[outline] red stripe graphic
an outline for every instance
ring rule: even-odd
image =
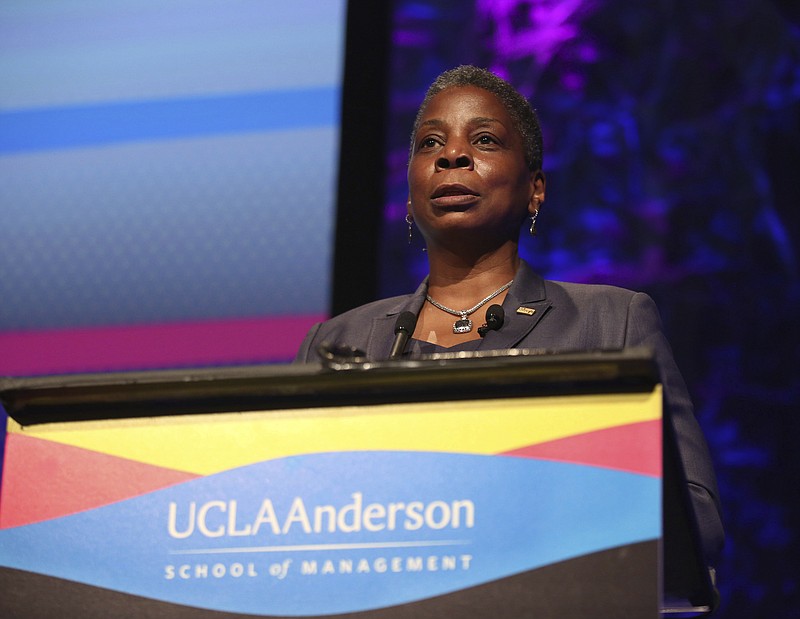
[[[5,466],[3,477],[2,499],[0,503],[0,529],[14,527],[63,516],[98,507],[197,478],[195,474],[177,471],[19,434],[11,434],[7,436]]]
[[[8,528],[64,516],[140,495],[199,477],[194,474],[168,469],[20,434],[9,434],[7,438],[4,476],[0,509],[0,528]],[[601,467],[657,477],[661,476],[661,455],[650,446],[660,441],[661,420],[654,420],[599,430],[507,451],[500,455],[534,458]]]
[[[661,454],[649,447],[655,443],[653,436],[657,436],[660,444],[661,428],[661,419],[635,423],[599,430],[511,450],[501,455],[506,455],[575,463],[585,465],[596,466],[657,477],[661,477],[662,463]]]

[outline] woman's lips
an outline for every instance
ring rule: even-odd
[[[474,203],[478,200],[478,196],[471,194],[456,194],[452,195],[446,195],[431,199],[432,204],[440,208],[451,208],[449,209],[468,206]]]
[[[449,184],[445,185],[441,185],[435,189],[431,196],[431,201],[433,205],[442,208],[456,208],[470,205],[478,200],[479,196],[475,191],[466,186],[458,184]]]

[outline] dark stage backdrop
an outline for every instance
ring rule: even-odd
[[[615,284],[649,292],[658,303],[678,361],[689,384],[717,466],[729,543],[718,571],[722,600],[719,617],[800,617],[798,542],[800,503],[797,489],[800,383],[799,297],[800,197],[800,23],[797,3],[760,0],[710,0],[703,2],[612,0],[500,0],[450,1],[398,0],[394,3],[387,134],[384,224],[379,253],[379,297],[413,291],[428,269],[420,240],[407,246],[405,217],[408,132],[425,88],[440,71],[468,62],[493,69],[528,95],[540,114],[546,140],[544,166],[548,179],[547,199],[538,222],[540,236],[523,235],[522,253],[543,275],[554,279]]]

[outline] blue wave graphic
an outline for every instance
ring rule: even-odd
[[[506,457],[418,452],[342,452],[291,457],[246,466],[61,519],[0,531],[0,565],[175,603],[228,612],[291,616],[332,614],[376,609],[441,595],[600,550],[660,537],[660,479],[572,464]]]
[[[239,133],[327,126],[338,122],[339,88],[321,87],[301,90],[257,92],[231,96],[201,97],[24,110],[0,113],[0,154],[76,148],[157,139],[173,139]]]

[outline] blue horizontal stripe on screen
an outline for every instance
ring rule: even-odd
[[[160,100],[13,111],[0,114],[0,154],[86,147],[127,142],[194,137],[331,125],[338,122],[339,88],[330,87],[312,89],[250,93],[244,95]]]

